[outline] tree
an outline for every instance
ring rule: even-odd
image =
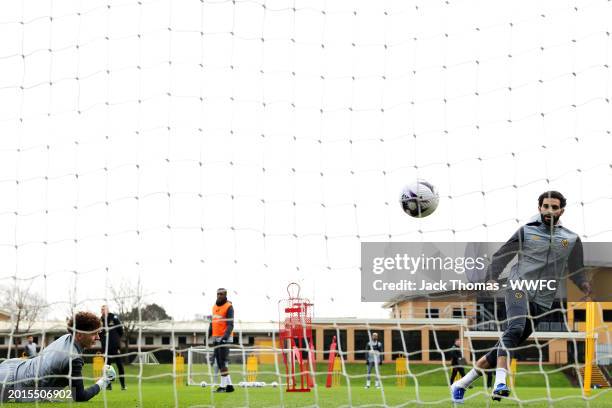
[[[168,315],[164,308],[160,306],[155,303],[145,305],[139,309],[138,307],[134,307],[127,313],[120,317],[121,320],[125,319],[125,321],[138,323],[139,322],[161,321],[164,320],[172,320],[172,317]]]
[[[31,290],[31,284],[20,283],[16,281],[14,285],[10,286],[5,286],[0,288],[1,298],[1,307],[9,313],[11,318],[13,343],[16,349],[18,347],[20,334],[30,332],[35,322],[44,317],[46,310],[46,302],[39,294]],[[10,355],[12,345],[9,341],[9,347],[8,354]]]
[[[137,338],[139,326],[142,327],[142,322],[153,321],[172,320],[163,307],[155,303],[148,304],[144,304],[143,299],[143,289],[139,279],[134,285],[124,281],[117,285],[110,288],[113,302],[116,307],[114,311],[123,324],[125,335],[128,342]]]
[[[141,310],[140,316],[142,321],[151,321],[172,320],[172,317],[168,315],[164,308],[156,303],[151,303],[153,304],[148,304],[144,306]],[[138,309],[132,309],[132,314],[138,315]]]
[[[137,311],[141,308],[143,296],[143,289],[139,278],[135,284],[125,280],[116,285],[111,286],[110,290],[115,309],[110,311],[116,314],[122,322],[125,336],[127,340],[134,338],[134,334],[137,330],[136,324],[140,321],[138,313],[134,314],[133,310]]]

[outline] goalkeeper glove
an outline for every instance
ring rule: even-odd
[[[115,380],[116,376],[116,374],[115,369],[111,366],[106,364],[103,368],[103,373],[102,377],[95,383],[100,387],[100,389],[106,388],[111,382]]]

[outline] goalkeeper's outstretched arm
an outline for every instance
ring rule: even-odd
[[[87,388],[84,387],[82,372],[82,368],[84,363],[80,357],[71,361],[72,367],[72,372],[71,379],[73,390],[72,397],[75,402],[80,402],[89,400],[99,393],[101,389],[99,384],[97,383]]]

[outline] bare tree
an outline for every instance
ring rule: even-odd
[[[140,279],[134,283],[124,280],[118,284],[110,287],[111,302],[114,307],[110,311],[117,315],[122,323],[125,337],[126,351],[128,351],[130,341],[137,341],[137,344],[143,344],[140,338],[143,322],[154,321],[172,320],[163,307],[155,303],[145,304],[144,300],[145,296]]]
[[[16,348],[18,347],[20,334],[30,332],[35,322],[44,317],[46,310],[46,303],[42,296],[31,290],[31,283],[29,284],[16,282],[14,285],[0,287],[1,301],[1,307],[7,311],[10,315],[12,327],[11,335],[13,338],[13,343],[9,342],[9,348],[8,353],[10,356],[12,343]]]
[[[78,311],[77,308],[77,304],[76,287],[77,286],[73,285],[71,291],[70,289],[67,293],[68,300],[65,306],[65,315],[69,318],[74,317]]]
[[[110,310],[118,316],[122,323],[127,344],[129,345],[129,340],[134,338],[137,332],[137,325],[140,320],[140,315],[132,313],[135,310],[140,310],[143,300],[143,288],[139,279],[134,283],[124,280],[118,284],[110,287],[111,300],[116,308]]]

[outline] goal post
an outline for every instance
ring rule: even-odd
[[[155,352],[139,352],[131,363],[133,365],[158,365],[160,364],[157,358],[154,353]]]
[[[285,385],[284,374],[274,368],[276,364],[266,366],[268,370],[262,370],[258,363],[258,356],[263,355],[273,355],[277,361],[282,361],[282,353],[292,353],[294,350],[275,348],[229,348],[228,366],[230,374],[238,379],[237,385],[247,387],[253,386],[258,387],[268,386],[273,387]],[[187,374],[187,385],[193,386],[212,387],[219,385],[219,372],[214,361],[214,347],[188,347],[187,352],[186,370]]]

